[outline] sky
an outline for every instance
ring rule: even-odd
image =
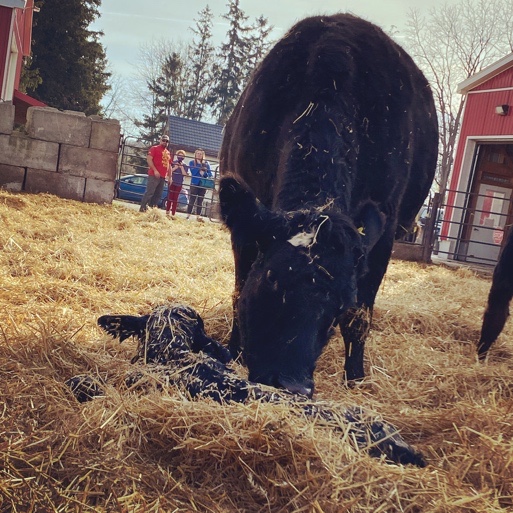
[[[112,72],[127,78],[135,74],[139,50],[143,46],[159,39],[190,42],[193,36],[189,29],[194,25],[200,11],[208,4],[214,15],[213,36],[216,46],[225,40],[228,25],[221,15],[228,13],[228,0],[113,0],[102,0],[101,16],[91,27],[95,30],[101,30],[105,33],[102,39]],[[394,27],[399,31],[397,39],[400,43],[400,33],[404,30],[410,9],[414,8],[427,14],[430,8],[453,2],[457,0],[279,0],[240,0],[240,7],[252,22],[262,14],[274,26],[273,39],[278,39],[297,21],[308,16],[341,12],[348,12],[362,17],[389,31]]]

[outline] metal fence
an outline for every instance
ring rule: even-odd
[[[491,190],[485,194],[472,193],[464,191],[448,190],[445,195],[445,199],[443,203],[439,195],[435,195],[430,214],[435,220],[433,228],[433,254],[448,260],[486,266],[495,266],[499,258],[502,245],[511,227],[508,221],[511,202],[510,198],[502,193],[499,194]]]
[[[414,229],[399,242],[403,246],[408,245],[411,249],[402,254],[414,255],[416,260],[428,262],[434,257],[449,262],[469,264],[474,267],[494,267],[498,261],[502,246],[511,228],[510,220],[511,198],[491,185],[486,194],[470,193],[465,191],[447,190],[443,202],[439,193],[434,194],[428,204],[424,205],[418,215]]]
[[[510,215],[511,197],[492,190],[484,194],[480,194],[454,190],[447,190],[443,201],[439,194],[435,194],[419,213],[415,231],[407,235],[401,242],[415,247],[420,260],[428,262],[432,255],[449,260],[487,266],[494,266],[498,260],[502,244],[511,226],[508,222]],[[124,137],[120,150],[117,179],[133,174],[147,174],[148,165],[146,161],[148,145],[136,137]],[[210,167],[214,177],[214,187],[206,190],[202,206],[197,215],[215,221],[219,220],[219,202],[218,195],[220,175],[219,167],[216,163]],[[190,179],[186,178],[182,189],[190,202]],[[196,214],[195,208],[191,214]]]
[[[135,137],[128,136],[122,139],[118,160],[117,183],[124,177],[129,175],[140,174],[146,175],[148,170],[147,158],[148,148],[148,144]],[[218,163],[211,163],[211,171],[213,175],[213,188],[205,188],[205,194],[200,210],[195,204],[193,209],[192,214],[215,221],[219,220],[218,195],[220,175]],[[191,200],[190,187],[190,178],[185,177],[182,192],[187,198],[187,206]],[[186,212],[188,208],[179,208],[179,211]],[[165,201],[163,205],[165,208]]]

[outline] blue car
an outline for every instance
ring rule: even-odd
[[[143,196],[146,190],[148,178],[148,174],[135,174],[131,175],[127,175],[118,180],[116,184],[116,198],[140,203]],[[182,189],[179,198],[177,210],[183,212],[187,211],[188,199],[187,189]],[[168,192],[168,183],[166,182],[158,207],[164,209],[166,205],[166,200]]]

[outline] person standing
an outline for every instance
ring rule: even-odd
[[[166,205],[166,212],[168,215],[171,209],[171,215],[175,215],[178,203],[179,195],[183,185],[184,176],[188,176],[187,165],[183,162],[186,156],[184,150],[178,150],[175,155],[177,159],[171,165],[169,174],[170,176],[168,194]]]
[[[141,201],[140,212],[145,212],[148,206],[153,207],[157,206],[160,201],[164,187],[166,177],[169,173],[172,157],[167,147],[169,143],[169,136],[163,135],[160,140],[160,144],[152,146],[148,151],[147,162],[149,167],[148,172],[148,178],[147,187]]]
[[[202,183],[202,178],[211,178],[212,176],[209,163],[204,161],[205,153],[203,149],[197,149],[195,152],[194,159],[189,162],[189,170],[192,177],[189,194],[189,201],[187,211],[187,219],[189,219],[195,204],[196,206],[196,215],[200,216],[204,197],[206,192],[206,187]]]

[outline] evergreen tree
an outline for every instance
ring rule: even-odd
[[[105,51],[100,41],[101,32],[89,30],[89,25],[100,15],[98,10],[102,0],[62,0],[58,1],[42,0],[35,4],[41,10],[34,18],[32,50],[32,58],[24,75],[33,79],[25,82],[26,91],[34,97],[53,107],[69,110],[82,111],[88,115],[101,113],[100,101],[109,87],[108,80],[110,75],[106,70],[107,63]],[[33,80],[34,76],[40,76],[41,83]]]
[[[144,115],[142,121],[136,121],[136,125],[141,129],[141,138],[150,142],[155,141],[158,136],[165,132],[168,116],[172,114],[179,115],[179,92],[183,90],[180,83],[180,77],[182,73],[183,66],[183,61],[178,52],[174,52],[162,56],[162,61],[160,70],[157,76],[149,78],[146,84],[151,96],[152,102],[150,112]]]
[[[200,17],[192,31],[198,37],[189,45],[182,45],[167,41],[157,41],[142,49],[140,60],[139,73],[143,76],[146,98],[144,102],[146,111],[141,120],[136,120],[135,124],[140,130],[141,137],[150,142],[165,129],[169,114],[190,119],[200,120],[205,116],[207,108],[207,99],[212,83],[211,71],[215,58],[215,48],[212,43],[212,13],[208,6],[199,13]]]
[[[157,104],[157,99],[155,95],[152,95],[150,99],[150,104],[146,103],[146,110],[142,117],[142,120],[136,119],[134,121],[135,126],[139,129],[139,137],[144,141],[153,144],[164,131],[165,127],[162,127],[162,119],[159,120]]]
[[[246,61],[246,70],[243,76],[245,79],[243,83],[243,88],[247,83],[251,75],[254,70],[261,62],[269,50],[272,44],[269,38],[270,34],[274,27],[268,23],[268,19],[261,16],[256,19],[256,20],[254,25],[248,35],[249,37],[248,44],[250,51]]]
[[[153,83],[149,85],[150,91],[156,94],[156,106],[158,110],[158,116],[163,120],[167,120],[168,115],[177,113],[179,105],[179,94],[182,89],[180,82],[181,82],[182,71],[184,67],[184,63],[180,55],[176,52],[172,52],[164,57],[161,69],[161,73]]]
[[[217,51],[212,43],[212,25],[213,15],[208,5],[201,11],[194,27],[190,28],[195,37],[191,43],[183,45],[168,41],[155,41],[141,48],[138,69],[138,73],[141,78],[141,86],[136,92],[138,98],[134,101],[143,107],[144,114],[141,119],[135,121],[142,138],[149,142],[154,142],[159,135],[165,131],[169,114],[190,119],[211,121],[214,116],[220,124],[225,122],[233,109],[247,80],[269,48],[269,35],[272,29],[265,18],[259,17],[253,26],[247,23],[248,17],[241,11],[238,0],[230,0],[229,13],[223,17],[231,22],[226,41]]]
[[[31,56],[25,58],[24,64],[21,71],[20,82],[19,88],[22,93],[27,93],[27,90],[35,90],[42,82],[42,80],[38,69],[31,69],[32,60]]]
[[[246,24],[248,17],[241,9],[239,5],[239,0],[230,0],[228,14],[222,16],[231,24],[227,33],[227,41],[221,45],[219,55],[221,62],[216,71],[215,84],[212,89],[209,101],[213,113],[219,124],[224,124],[233,110],[242,90],[246,69],[246,60],[250,52],[248,33],[250,29]]]
[[[268,20],[262,16],[256,19],[254,25],[247,24],[248,16],[244,14],[239,5],[239,0],[230,0],[228,14],[223,16],[230,24],[227,34],[227,41],[223,43],[218,52],[218,61],[214,63],[212,70],[215,82],[208,100],[213,114],[217,119],[217,123],[224,124],[230,115],[253,71],[264,57],[271,45],[269,37],[273,27],[268,24]]]
[[[183,116],[189,119],[202,120],[207,108],[207,99],[212,88],[213,80],[213,71],[215,68],[215,48],[212,42],[212,34],[213,14],[208,5],[203,10],[199,12],[199,18],[196,22],[196,26],[190,29],[195,35],[193,42],[189,48],[186,70],[187,78],[186,89],[184,97],[184,111]]]
[[[137,127],[139,135],[143,140],[149,143],[154,143],[161,128],[157,123],[157,99],[155,93],[151,91],[149,86],[156,81],[161,72],[161,67],[168,44],[163,40],[145,44],[139,47],[139,51],[137,67],[137,77],[133,84],[134,86],[131,91],[131,103],[139,107],[139,111],[143,116],[136,115],[133,120],[134,125]]]

